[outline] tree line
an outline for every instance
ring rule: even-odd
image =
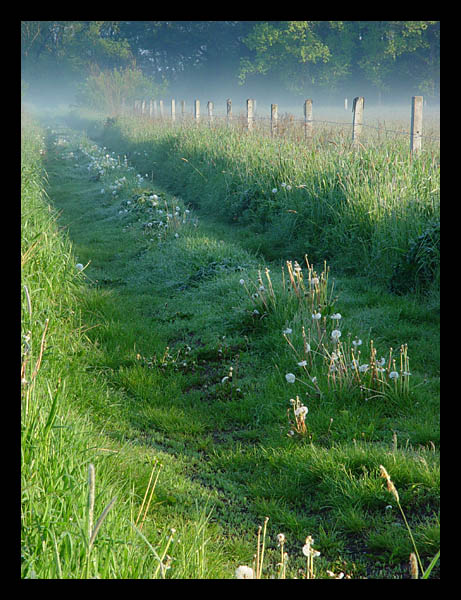
[[[150,91],[189,90],[193,94],[213,82],[215,87],[232,85],[246,91],[258,86],[276,87],[293,95],[308,96],[313,88],[330,93],[354,88],[373,90],[379,97],[400,92],[422,94],[430,98],[438,98],[440,83],[440,21],[21,21],[21,63],[22,81],[34,91],[54,82],[64,88],[82,93],[88,80],[110,74],[136,73],[138,84],[142,79]]]

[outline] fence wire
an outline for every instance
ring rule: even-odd
[[[310,124],[319,123],[339,126],[353,129],[352,121],[344,122],[322,119],[308,119],[295,117],[289,113],[285,113],[275,119],[271,117],[256,115],[250,116],[242,112],[235,114],[206,114],[200,113],[196,115],[192,112],[177,112],[173,115],[160,114],[158,109],[151,116],[148,109],[142,112],[138,108],[131,112],[156,120],[179,122],[187,118],[188,120],[211,123],[215,120],[225,120],[229,124],[238,121],[248,124],[250,121],[252,124],[261,123],[266,123],[270,126],[275,128],[280,125],[285,127],[297,123],[303,126]],[[402,135],[408,137],[412,135],[410,131],[397,130],[378,125],[372,125],[362,122],[360,127],[374,130],[381,134],[385,133],[390,134]],[[436,137],[423,134],[417,134],[418,138],[424,139],[436,142],[440,142],[440,137]]]

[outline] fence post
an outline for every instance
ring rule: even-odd
[[[208,101],[207,106],[208,118],[209,126],[211,126],[213,119],[213,106],[214,106],[212,101]]]
[[[229,126],[231,119],[232,121],[232,103],[231,99],[227,99],[226,103],[227,113],[227,123]]]
[[[411,113],[411,120],[410,143],[410,150],[411,154],[417,153],[421,150],[422,140],[422,125],[423,103],[423,96],[412,96]]]
[[[313,112],[312,105],[313,104],[312,99],[306,99],[304,105],[304,119],[305,139],[312,139],[313,131],[313,125],[312,116]]]
[[[273,137],[277,135],[278,121],[278,105],[276,104],[271,104],[271,136]]]
[[[175,99],[171,99],[171,121],[174,122],[175,120]]]
[[[247,130],[250,131],[253,129],[254,115],[254,100],[252,99],[247,99]]]
[[[200,102],[197,98],[194,102],[194,115],[195,121],[198,125],[199,122],[200,116]]]
[[[352,142],[354,146],[358,145],[362,129],[364,101],[364,97],[356,97],[353,101],[353,117],[352,138]]]

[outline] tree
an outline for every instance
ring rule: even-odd
[[[249,52],[241,61],[239,78],[242,83],[257,75],[268,78],[293,91],[306,94],[312,86],[333,89],[339,85],[355,83],[361,85],[370,84],[379,94],[397,88],[402,79],[417,88],[431,90],[434,95],[438,89],[440,58],[439,54],[440,34],[440,22],[436,21],[275,21],[257,23],[243,41]]]
[[[29,83],[32,90],[45,86],[49,88],[72,86],[86,78],[95,66],[102,69],[129,64],[134,59],[128,42],[120,37],[117,21],[22,21],[21,26],[21,78]]]
[[[245,45],[252,53],[251,57],[242,59],[239,77],[243,84],[251,74],[271,75],[277,79],[287,88],[296,91],[302,91],[308,86],[318,83],[322,76],[322,67],[331,60],[330,48],[321,40],[320,30],[323,22],[315,21],[282,21],[280,22],[264,22],[258,23],[244,40]]]

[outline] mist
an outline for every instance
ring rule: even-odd
[[[410,31],[408,22],[328,21],[313,22],[256,21],[26,21],[22,24],[21,58],[22,103],[31,110],[61,111],[78,106],[98,106],[103,112],[110,109],[97,95],[107,94],[113,81],[101,87],[102,75],[109,73],[135,73],[132,87],[119,80],[118,97],[131,93],[130,104],[136,99],[163,100],[168,115],[170,99],[186,101],[186,111],[192,112],[194,100],[200,100],[202,114],[206,114],[207,102],[213,101],[215,116],[226,114],[226,99],[232,99],[233,115],[245,114],[247,98],[255,99],[255,116],[270,117],[271,104],[277,104],[279,117],[287,113],[302,119],[304,101],[309,98],[313,103],[313,119],[351,121],[353,99],[359,95],[365,98],[364,121],[409,119],[411,96],[424,96],[425,117],[438,118],[440,109],[439,90],[439,21],[414,22]],[[294,30],[305,35],[304,47],[293,34]],[[284,41],[278,45],[268,41],[267,29],[274,38]],[[81,92],[89,81],[94,85],[86,95]],[[397,38],[399,42],[399,55],[391,46]]]

